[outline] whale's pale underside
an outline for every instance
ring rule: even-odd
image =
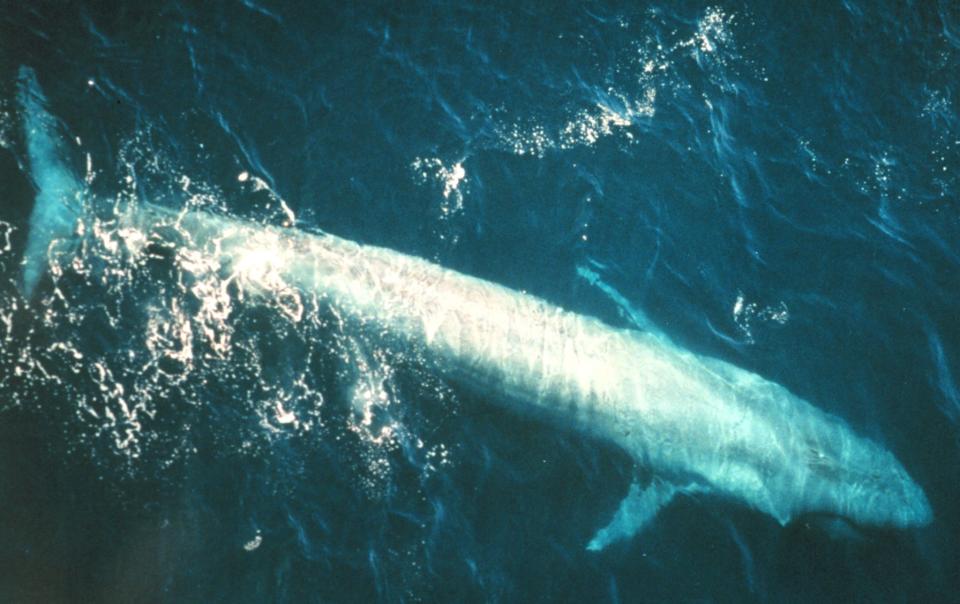
[[[785,523],[805,513],[837,515],[859,524],[902,528],[929,523],[933,515],[924,493],[890,452],[853,432],[842,420],[823,412],[781,386],[731,364],[686,350],[655,330],[617,329],[591,317],[569,312],[536,297],[454,271],[416,257],[323,234],[265,226],[199,212],[176,212],[143,203],[123,217],[133,227],[162,237],[157,226],[174,221],[197,242],[215,250],[221,269],[255,290],[290,286],[327,302],[358,326],[372,326],[402,344],[420,348],[446,377],[482,388],[498,404],[537,412],[623,448],[653,479],[633,485],[611,521],[588,542],[592,550],[635,534],[680,492],[710,494],[735,500]],[[84,187],[63,159],[56,125],[31,69],[22,68],[19,94],[30,168],[37,191],[24,260],[23,289],[28,298],[41,281],[48,264],[47,251],[52,241],[69,240],[85,218],[76,199]]]

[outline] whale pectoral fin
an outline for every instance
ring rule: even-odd
[[[648,486],[642,490],[636,481],[631,484],[628,494],[623,500],[614,516],[608,525],[598,530],[587,546],[589,551],[600,551],[612,543],[632,537],[645,527],[657,514],[659,510],[668,504],[678,492],[678,487],[668,482],[654,478]]]

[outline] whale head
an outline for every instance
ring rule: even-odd
[[[923,490],[912,478],[891,452],[871,441],[855,435],[840,424],[832,430],[839,435],[831,440],[822,439],[809,443],[804,454],[804,504],[800,512],[820,513],[842,516],[861,526],[876,527],[908,528],[928,525],[933,519],[932,508]]]
[[[712,446],[701,447],[703,456],[696,458],[693,446],[684,457],[698,461],[686,465],[695,469],[703,482],[718,492],[746,502],[754,508],[771,515],[784,525],[801,517],[811,515],[837,516],[862,527],[910,528],[929,524],[933,518],[931,506],[924,492],[890,450],[872,440],[859,435],[843,420],[820,409],[780,385],[764,379],[753,373],[713,359],[698,358],[707,375],[699,376],[715,398],[708,407],[713,413],[710,423],[713,434],[703,440]]]

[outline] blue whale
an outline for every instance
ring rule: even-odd
[[[591,317],[570,312],[537,297],[454,271],[420,258],[334,236],[263,225],[197,211],[178,212],[142,202],[118,218],[149,237],[163,237],[163,225],[175,224],[229,276],[254,296],[289,287],[322,300],[353,325],[376,329],[404,345],[418,348],[451,380],[489,391],[491,400],[509,409],[536,412],[624,449],[653,479],[634,482],[607,526],[599,529],[586,546],[593,551],[638,533],[678,492],[711,495],[739,502],[784,524],[806,513],[839,516],[859,525],[904,528],[925,525],[933,519],[926,495],[889,450],[855,433],[843,420],[824,412],[775,383],[723,361],[687,350],[656,330],[617,329]],[[85,219],[78,200],[85,187],[65,163],[57,134],[59,127],[49,112],[32,70],[21,69],[19,93],[31,172],[37,191],[23,267],[23,294],[31,297],[47,267],[50,245],[75,238]]]

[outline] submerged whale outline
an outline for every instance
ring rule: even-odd
[[[636,480],[610,522],[589,541],[587,549],[598,550],[637,533],[679,493],[708,493],[735,499],[786,524],[803,513],[838,515],[859,524],[903,528],[928,524],[934,516],[925,495],[890,452],[853,432],[843,420],[822,411],[777,384],[728,363],[683,349],[654,328],[643,331],[613,328],[596,319],[567,311],[536,297],[385,248],[363,245],[335,236],[267,226],[196,211],[178,212],[144,203],[122,219],[147,232],[174,221],[197,242],[217,245],[222,268],[254,290],[273,288],[278,282],[319,296],[356,321],[374,323],[404,343],[423,349],[447,377],[495,392],[494,402],[538,411],[619,446],[655,477],[642,488]],[[51,116],[33,70],[20,68],[19,91],[30,170],[37,190],[24,259],[22,286],[25,297],[31,297],[47,267],[49,246],[56,241],[73,239],[77,221],[84,219],[77,199],[83,188],[62,157],[56,120]]]

